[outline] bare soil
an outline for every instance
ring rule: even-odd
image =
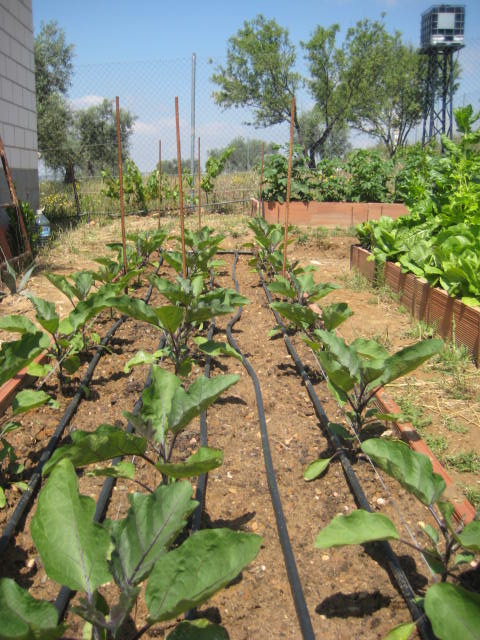
[[[240,292],[251,300],[234,329],[234,337],[256,371],[261,385],[275,470],[292,545],[316,636],[328,639],[383,638],[392,627],[411,618],[376,544],[319,551],[312,546],[317,532],[339,513],[347,513],[357,508],[339,462],[334,462],[322,478],[307,484],[302,477],[307,464],[331,450],[282,338],[269,339],[269,332],[275,324],[256,274],[249,269],[245,255],[236,266]],[[224,358],[215,363],[212,374],[239,372],[241,380],[207,412],[209,445],[224,450],[224,465],[209,475],[203,526],[223,526],[260,534],[264,540],[258,556],[232,585],[220,592],[199,610],[199,614],[225,625],[232,640],[259,638],[301,638],[283,561],[265,473],[255,397],[251,379],[237,360]],[[365,287],[349,273],[349,248],[356,240],[350,236],[308,237],[302,231],[302,243],[292,244],[289,258],[318,266],[318,280],[338,282],[343,288],[330,294],[326,301],[347,301],[355,313],[341,328],[347,342],[358,336],[379,338],[392,352],[413,341],[416,327],[391,298]],[[432,419],[423,429],[424,437],[443,437],[446,443],[442,456],[470,449],[480,456],[480,403],[477,371],[470,364],[449,374],[442,363],[430,364],[388,389],[396,401],[405,398]],[[72,429],[94,430],[102,423],[126,425],[122,411],[131,411],[143,388],[148,368],[137,367],[128,375],[123,372],[124,364],[140,349],[154,351],[160,335],[154,329],[128,319],[115,335],[110,353],[103,357],[95,372],[88,398],[82,402],[65,434],[65,442]],[[353,464],[373,509],[388,513],[407,540],[409,530],[421,544],[426,543],[419,522],[430,522],[427,510],[409,498],[397,483],[381,475],[383,483],[367,463],[358,458]],[[21,418],[22,428],[8,437],[25,469],[24,478],[28,479],[73,392],[81,372],[62,393],[53,377],[45,389],[58,398],[60,411],[42,408]],[[28,531],[34,508],[11,544],[0,569],[0,575],[13,577],[36,597],[54,601],[60,587],[47,578]],[[78,238],[63,242],[42,258],[41,267],[63,273],[94,266],[91,260],[98,246],[119,237],[119,230],[85,228],[77,230]],[[399,542],[392,545],[416,593],[422,594],[432,578],[421,556]],[[121,480],[116,485],[108,512],[109,518],[123,518],[128,508],[128,493],[138,489],[133,483]],[[199,425],[195,421],[179,436],[175,456],[181,460],[199,447]],[[67,314],[69,303],[39,274],[33,278],[30,290],[57,303]],[[326,384],[315,376],[315,388],[330,420],[341,421],[341,413],[330,396]],[[222,245],[227,249],[240,247],[249,233],[241,226],[239,231],[232,220],[220,220],[223,229],[230,233]],[[15,312],[34,316],[24,298],[5,298],[0,304],[0,315]],[[21,494],[12,486],[6,486],[7,507],[0,512],[0,525],[3,529]],[[80,492],[97,498],[103,481],[80,473]],[[461,488],[465,486],[480,488],[478,472],[461,473],[448,469]],[[153,488],[159,480],[143,462],[136,460],[138,479]],[[232,287],[231,273],[233,257],[228,254],[215,282]],[[312,355],[298,337],[292,339],[303,361],[314,373],[317,368]],[[132,614],[131,627],[141,628],[147,614],[141,596]],[[69,638],[82,638],[82,620],[69,615]],[[144,637],[162,638],[175,624],[154,626]],[[112,323],[109,313],[103,313],[95,329],[103,336]],[[133,228],[155,227],[155,219],[129,219]],[[222,340],[228,319],[218,320],[215,339]],[[111,599],[113,590],[106,586],[103,593]],[[172,275],[164,266],[161,273]],[[132,638],[132,630],[123,637]]]

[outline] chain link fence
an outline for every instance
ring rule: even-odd
[[[177,147],[176,142],[175,97],[178,97],[181,152],[185,172],[192,177],[183,187],[187,206],[193,206],[197,191],[198,171],[198,137],[201,149],[200,165],[203,171],[210,152],[223,149],[236,140],[241,150],[232,175],[229,167],[217,180],[207,203],[202,193],[202,203],[219,211],[248,210],[250,197],[258,193],[259,177],[255,170],[261,155],[261,142],[286,145],[289,138],[289,123],[261,129],[251,127],[252,113],[245,109],[223,110],[216,105],[213,96],[216,87],[211,80],[214,70],[225,61],[199,58],[192,54],[192,58],[114,63],[75,67],[69,102],[75,111],[101,104],[105,98],[114,106],[115,96],[119,96],[120,108],[131,113],[135,118],[126,153],[136,164],[146,184],[149,175],[158,165],[160,140],[162,162],[167,161],[171,174],[167,179],[162,207],[168,210],[174,209],[177,201],[175,192]],[[40,161],[41,201],[48,214],[62,217],[104,213],[113,214],[119,211],[118,202],[104,195],[105,185],[99,170],[87,172],[79,166],[74,166],[78,188],[78,205],[75,204],[72,187],[48,173]],[[477,65],[480,58],[480,38],[468,44],[458,55],[462,73],[453,106],[472,104],[475,110],[479,108],[480,78]],[[354,146],[372,146],[375,142],[354,134],[350,138]],[[313,107],[306,93],[297,97],[299,111]],[[421,141],[422,122],[411,133],[411,142]],[[146,209],[158,210],[158,199],[146,197]],[[131,198],[127,203],[127,211],[134,211],[139,205]],[[116,154],[116,138],[110,142],[109,155]],[[93,141],[91,151],[101,142]],[[112,176],[119,174],[112,166]],[[88,153],[88,144],[83,151]]]

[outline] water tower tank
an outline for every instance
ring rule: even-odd
[[[421,25],[421,46],[422,50],[439,47],[440,48],[446,47],[461,48],[464,43],[464,34],[465,6],[451,5],[442,4],[433,6],[422,14]]]

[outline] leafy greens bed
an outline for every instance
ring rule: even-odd
[[[409,196],[405,202],[412,214],[395,220],[385,217],[377,221],[368,221],[358,226],[357,235],[363,248],[371,250],[378,265],[390,260],[401,264],[403,272],[411,272],[417,276],[425,278],[431,286],[439,286],[468,305],[480,306],[480,155],[479,151],[480,129],[473,131],[473,127],[480,117],[480,113],[474,114],[472,107],[468,105],[455,111],[456,124],[461,136],[458,141],[453,141],[444,136],[442,140],[445,153],[441,156],[426,151],[410,157],[410,164],[406,166],[403,177]]]

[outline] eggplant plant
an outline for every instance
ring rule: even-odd
[[[31,524],[31,533],[46,572],[51,579],[85,595],[72,610],[86,621],[84,637],[109,638],[126,637],[126,622],[143,585],[149,616],[144,626],[133,633],[132,638],[140,638],[156,623],[171,619],[200,604],[233,579],[257,554],[262,540],[259,536],[220,529],[198,531],[179,544],[178,539],[198,503],[192,499],[193,487],[185,478],[205,473],[223,463],[221,451],[202,447],[184,462],[174,463],[169,461],[176,435],[238,380],[238,376],[223,375],[210,379],[203,377],[197,379],[186,390],[174,374],[154,366],[152,370],[152,384],[142,393],[143,407],[137,416],[125,415],[134,421],[137,433],[130,434],[115,426],[102,425],[93,433],[73,431],[72,444],[59,448],[44,466],[43,472],[48,478],[39,496],[37,510]],[[114,467],[98,468],[98,464],[126,454],[142,457],[169,480],[144,493],[129,493],[130,508],[125,518],[117,521],[94,522],[95,503],[92,499],[79,493],[76,468],[95,464],[94,474],[134,479],[134,464],[125,462]],[[62,637],[66,629],[66,624],[57,624],[56,610],[49,603],[35,600],[12,580],[5,578],[0,581],[0,638],[27,637],[42,639]],[[204,621],[182,622],[168,637],[173,640],[188,632],[194,637],[196,632],[208,630],[206,637],[227,637],[225,629]],[[119,594],[117,601],[107,602],[98,589],[108,583],[115,583]],[[154,461],[147,452],[147,444],[159,455]]]
[[[175,283],[164,277],[152,276],[148,279],[170,303],[153,309],[153,324],[165,332],[167,345],[153,354],[138,353],[126,365],[126,373],[134,365],[154,362],[158,359],[166,356],[173,361],[176,374],[186,375],[190,372],[193,360],[191,339],[206,322],[217,316],[233,313],[237,307],[248,303],[248,299],[231,289],[217,288],[205,292],[203,275],[198,275],[190,279],[178,276]],[[200,335],[193,339],[199,350],[211,355],[222,354],[238,357],[238,353],[226,344],[212,341],[205,341]]]
[[[442,350],[444,341],[437,339],[427,339],[406,347],[392,355],[375,340],[359,338],[347,345],[344,339],[331,332],[320,329],[313,331],[314,339],[305,339],[305,341],[315,352],[326,376],[328,387],[339,404],[343,409],[356,434],[368,431],[369,426],[380,419],[394,419],[394,416],[384,415],[368,407],[377,390],[385,385],[414,370],[428,359]]]
[[[192,230],[185,230],[184,238],[186,251],[186,259],[187,275],[191,278],[201,274],[206,280],[209,276],[212,270],[219,266],[223,265],[223,261],[216,261],[214,258],[225,235],[215,234],[214,230],[205,226],[198,231]],[[180,250],[165,252],[164,257],[165,261],[178,273],[182,272],[183,265],[182,260],[182,254]],[[179,244],[181,240],[179,236],[174,236]]]
[[[425,541],[424,547],[402,539],[393,522],[383,514],[359,509],[348,515],[339,515],[320,531],[315,540],[315,547],[320,549],[385,540],[397,540],[422,554],[435,575],[435,583],[428,587],[423,598],[419,602],[432,626],[435,637],[441,640],[460,638],[467,640],[478,639],[480,626],[480,595],[462,586],[462,576],[458,568],[467,566],[480,551],[480,520],[475,520],[467,524],[455,524],[453,517],[453,505],[442,498],[446,486],[443,478],[434,472],[429,458],[423,454],[412,451],[404,442],[373,438],[361,443],[362,452],[372,459],[375,464],[400,483],[403,488],[427,507],[435,525],[422,524]],[[397,626],[388,637],[405,640],[412,634],[418,620]]]
[[[268,223],[261,216],[248,220],[248,225],[255,235],[255,242],[247,242],[244,246],[253,250],[254,256],[249,262],[249,266],[259,271],[263,271],[269,279],[282,270],[283,264],[283,252],[284,228],[279,224]],[[294,265],[289,268],[294,269],[296,265]],[[293,227],[289,227],[290,232]]]

